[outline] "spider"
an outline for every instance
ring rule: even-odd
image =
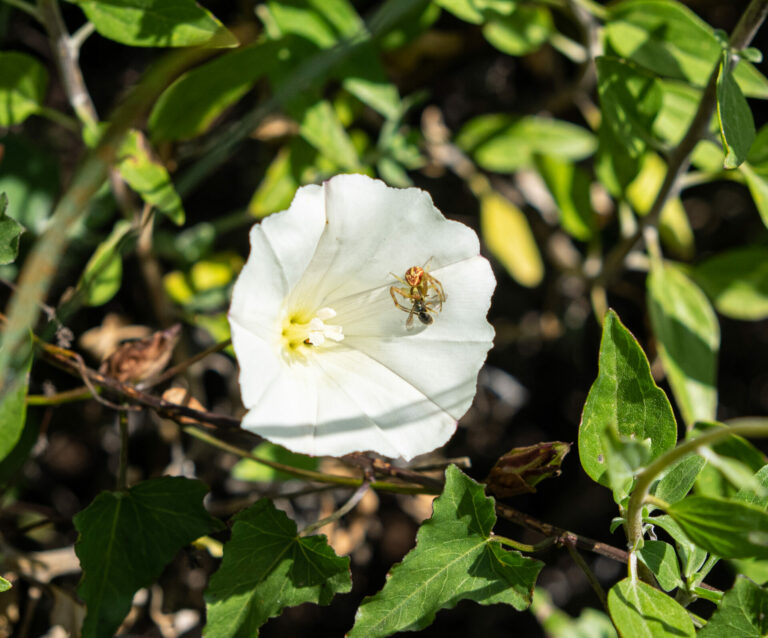
[[[412,266],[405,272],[404,279],[393,273],[389,273],[405,286],[390,286],[390,293],[396,307],[408,313],[408,317],[406,321],[406,328],[412,327],[414,315],[425,325],[431,325],[434,320],[430,313],[436,314],[442,310],[442,304],[447,300],[441,282],[428,273],[428,266],[432,259],[431,257],[422,267]],[[411,302],[411,307],[405,305],[398,299],[397,295]]]

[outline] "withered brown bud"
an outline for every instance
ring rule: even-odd
[[[554,442],[544,442],[529,446],[512,449],[501,457],[491,470],[485,482],[489,491],[499,497],[508,497],[520,494],[536,492],[535,485],[547,478],[559,476],[561,472],[560,465],[570,449],[570,443],[556,441]]]
[[[148,379],[160,373],[167,365],[172,355],[173,350],[179,339],[181,328],[179,323],[165,330],[156,332],[146,338],[121,344],[100,366],[99,372],[123,382],[137,383]]]

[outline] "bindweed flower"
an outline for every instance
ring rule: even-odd
[[[339,175],[318,186],[300,187],[289,209],[268,217],[250,230],[251,252],[235,285],[229,315],[233,345],[240,367],[240,384],[243,402],[248,411],[242,422],[243,427],[293,451],[314,455],[339,456],[356,451],[373,451],[389,457],[411,458],[443,445],[455,431],[457,420],[467,411],[475,395],[478,372],[492,343],[494,332],[486,318],[495,282],[489,263],[479,255],[479,241],[474,231],[458,222],[448,220],[436,209],[427,193],[416,188],[397,189],[362,175]],[[427,276],[438,281],[426,288],[427,295],[410,296],[405,274],[412,266],[427,266]],[[436,295],[436,285],[441,284],[444,301]],[[389,292],[394,285],[406,294]]]

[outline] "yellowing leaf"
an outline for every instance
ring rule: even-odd
[[[481,232],[484,240],[490,251],[502,264],[513,278],[522,285],[535,288],[541,281],[544,274],[544,266],[532,232],[523,212],[516,206],[496,193],[492,192],[481,197]]]

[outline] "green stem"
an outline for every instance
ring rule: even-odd
[[[606,612],[608,612],[607,598],[604,590],[597,578],[577,549],[571,543],[566,543],[565,546],[574,562],[578,565],[586,576],[589,582],[599,599]]]
[[[80,129],[79,123],[73,118],[55,109],[43,106],[40,106],[36,112],[37,115],[44,117],[58,124],[71,131],[79,133]]]
[[[742,435],[746,437],[768,437],[768,420],[755,420],[744,419],[730,426],[711,430],[697,437],[686,441],[656,459],[639,474],[627,507],[627,535],[630,548],[630,576],[632,572],[632,560],[636,552],[642,545],[642,514],[643,504],[649,501],[649,490],[654,480],[668,468],[687,455],[695,452],[699,447],[711,445],[732,435]],[[665,504],[661,499],[653,499]]]
[[[50,395],[28,395],[26,398],[27,405],[46,406],[53,406],[85,400],[92,398],[93,394],[85,385],[71,390],[65,391]]]
[[[531,553],[535,553],[546,549],[553,545],[556,539],[553,537],[547,538],[540,542],[533,545],[524,543],[496,534],[492,534],[491,539],[520,552]]]
[[[307,526],[300,532],[300,536],[307,536],[323,526],[334,522],[340,519],[355,507],[360,501],[368,490],[370,486],[370,482],[363,482],[348,501],[341,507],[328,516],[313,523]]]
[[[183,428],[187,434],[227,452],[234,454],[242,458],[246,458],[276,470],[281,471],[301,479],[350,487],[359,487],[364,484],[364,479],[323,473],[294,467],[259,457],[249,452],[227,443],[193,426],[187,426]],[[432,489],[420,485],[382,481],[375,481],[368,484],[373,489],[405,494],[428,494],[439,493]]]

